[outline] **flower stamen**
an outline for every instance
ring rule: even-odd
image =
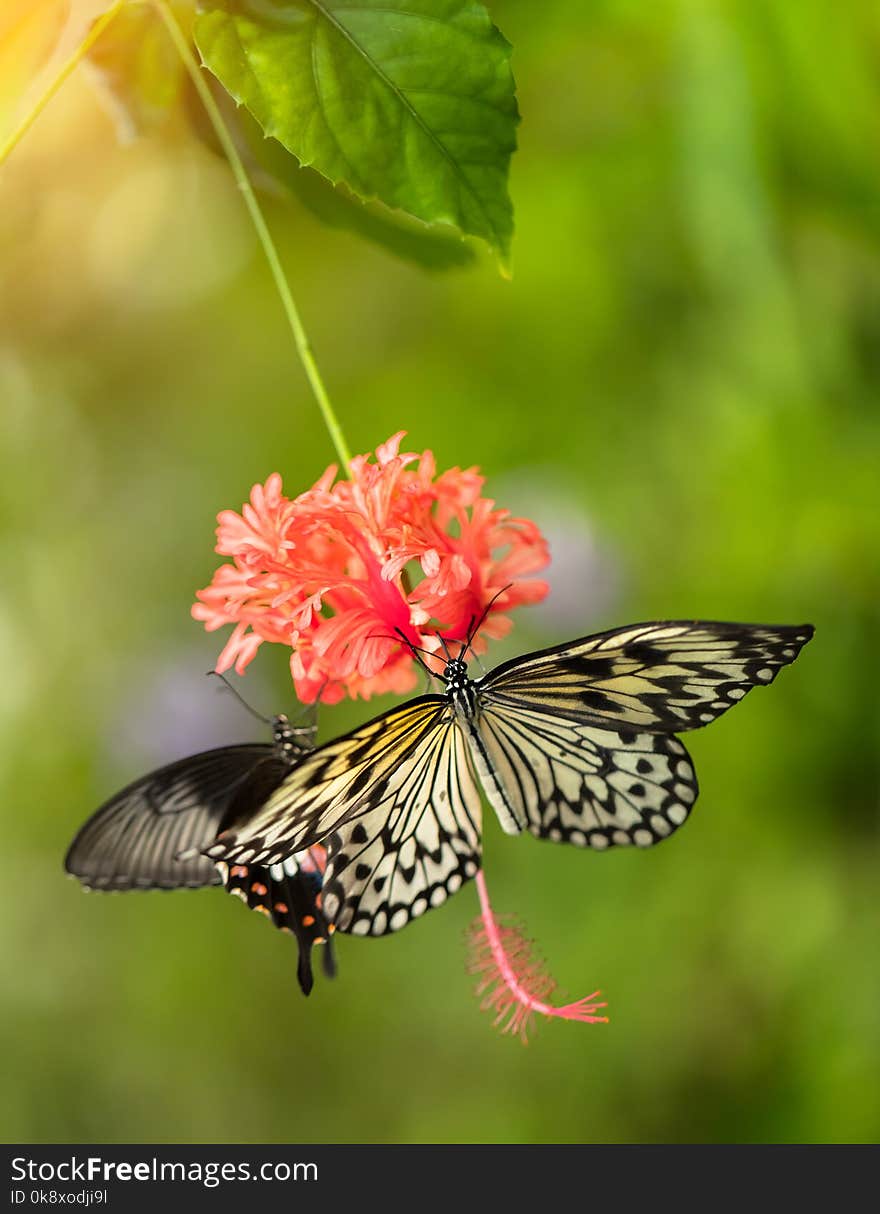
[[[556,980],[547,972],[542,958],[534,952],[533,942],[524,935],[522,925],[514,920],[501,921],[495,917],[489,899],[484,876],[481,870],[475,878],[482,912],[469,929],[470,955],[467,971],[478,978],[475,992],[481,1000],[480,1009],[495,1013],[493,1024],[504,1033],[516,1034],[526,1043],[534,1014],[588,1023],[608,1023],[608,1017],[595,1014],[607,1006],[607,1002],[595,1002],[601,994],[599,990],[572,1003],[557,1006],[548,1002],[557,986]]]

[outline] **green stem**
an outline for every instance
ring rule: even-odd
[[[16,128],[0,146],[0,166],[5,161],[61,86],[98,39],[122,7],[126,0],[117,0],[99,17],[94,21],[84,39],[74,50],[55,77],[40,96],[33,107]]]
[[[244,199],[269,266],[304,369],[330,435],[344,469],[348,468],[351,458],[344,436],[330,401],[273,240],[238,151],[202,72],[179,25],[165,0],[153,0],[154,6],[165,25],[200,97]]]

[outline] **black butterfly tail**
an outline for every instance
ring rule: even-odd
[[[285,897],[284,902],[289,908],[285,924],[277,923],[293,932],[299,948],[298,976],[303,993],[308,994],[313,984],[311,952],[315,944],[325,944],[323,968],[327,977],[334,977],[336,970],[331,938],[335,927],[327,921],[321,906],[322,873],[300,871],[293,876],[286,876],[279,886],[283,888]]]
[[[303,947],[302,942],[298,940],[299,951],[297,965],[297,978],[303,995],[308,997],[314,985],[314,976],[312,968],[310,949]]]
[[[330,977],[335,976],[336,967],[329,942],[334,928],[327,920],[320,906],[322,877],[318,871],[305,872],[301,870],[274,877],[268,867],[234,864],[228,867],[225,883],[227,891],[241,898],[249,908],[269,917],[277,928],[294,936],[298,947],[297,977],[303,993],[309,995],[314,982],[310,950],[315,944],[327,943],[323,970]]]
[[[328,936],[327,943],[322,955],[322,966],[324,974],[329,979],[336,978],[338,970],[332,936]]]
[[[322,952],[322,969],[326,978],[333,979],[338,973],[332,936],[333,928],[321,915],[320,921],[326,925],[327,937],[319,938],[308,938],[303,932],[295,933],[299,951],[297,969],[298,980],[304,995],[309,996],[314,983],[311,953],[313,945],[319,943],[323,938],[324,945]]]

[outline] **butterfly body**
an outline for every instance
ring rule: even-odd
[[[753,686],[767,685],[812,636],[813,628],[676,621],[631,625],[510,660],[472,681],[462,655],[447,655],[442,674],[443,694],[422,696],[317,749],[294,768],[253,818],[220,835],[207,854],[229,861],[275,864],[319,842],[328,848],[323,908],[341,931],[377,935],[396,930],[443,901],[476,873],[481,859],[481,789],[507,831],[599,850],[624,846],[649,847],[670,836],[688,817],[699,792],[695,772],[683,743],[673,734],[705,726],[741,700]]]
[[[516,835],[527,825],[525,815],[518,813],[505,793],[486,747],[479,723],[480,703],[480,681],[469,678],[467,662],[460,658],[448,660],[440,676],[445,685],[447,698],[455,711],[455,723],[466,739],[469,749],[470,756],[486,796],[496,813],[505,833]]]
[[[471,720],[477,715],[479,704],[478,681],[469,677],[467,664],[462,658],[448,660],[439,676],[445,684],[447,697],[453,704],[457,713],[461,716]]]
[[[208,861],[203,852],[222,830],[233,829],[251,818],[314,744],[315,726],[293,726],[283,714],[271,719],[273,743],[223,747],[176,761],[133,782],[99,808],[78,831],[66,854],[65,869],[89,890],[104,891],[197,888],[221,884],[253,909],[265,913],[277,927],[295,936],[299,948],[298,975],[301,988],[308,995],[313,982],[310,955],[313,944],[327,942],[334,929],[321,908],[322,872],[307,848],[277,871],[263,865],[230,865]],[[324,971],[333,976],[335,964],[329,944],[324,954]]]

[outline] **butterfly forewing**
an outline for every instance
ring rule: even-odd
[[[644,623],[600,634],[504,663],[479,682],[480,705],[502,704],[512,711],[529,707],[578,722],[670,733],[699,728],[715,720],[756,686],[769,685],[782,667],[792,662],[813,633],[812,627],[762,626],[704,622]]]
[[[227,811],[255,767],[272,757],[272,746],[256,744],[220,748],[179,760],[130,784],[96,811],[75,836],[65,859],[65,869],[89,889],[112,890],[200,888],[222,882],[214,864],[200,853],[207,842],[214,838]]]
[[[237,829],[226,830],[207,854],[216,858],[276,863],[323,840],[350,820],[365,813],[382,800],[400,778],[399,765],[419,749],[452,714],[448,702],[441,696],[425,696],[387,713],[314,751],[296,766],[259,811]]]

